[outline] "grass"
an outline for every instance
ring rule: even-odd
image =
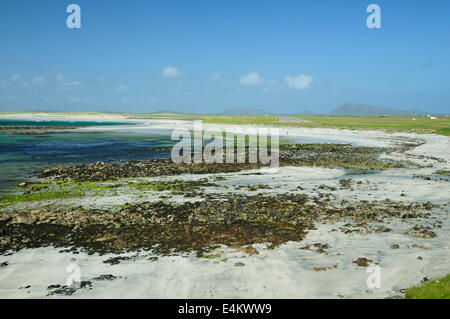
[[[408,289],[406,289],[405,294],[405,299],[450,299],[450,273],[448,275],[440,279],[435,280],[427,282],[419,286],[412,287]]]
[[[121,114],[133,118],[167,118],[190,119],[200,119],[209,124],[256,124],[272,126],[289,127],[320,127],[350,129],[367,129],[382,130],[392,132],[432,133],[441,135],[450,136],[450,117],[440,116],[435,120],[431,120],[427,117],[423,116],[389,116],[385,118],[377,116],[291,116],[311,121],[311,123],[278,123],[275,115],[236,116],[228,115],[181,114],[176,113],[152,113],[148,114]],[[91,112],[57,112],[56,114],[62,115],[66,114],[71,115],[113,115],[117,116],[119,114]],[[9,112],[0,112],[0,114],[27,113],[37,113],[35,112]]]
[[[311,121],[311,123],[277,123],[277,116],[270,115],[246,116],[212,115],[184,114],[161,113],[159,114],[127,114],[135,118],[157,118],[202,119],[205,123],[214,124],[255,124],[286,127],[319,127],[349,129],[372,129],[393,132],[435,133],[441,135],[450,136],[450,117],[439,117],[435,120],[431,120],[427,117],[423,116],[389,116],[385,118],[374,116],[291,116]]]
[[[446,117],[441,117],[436,120],[431,120],[428,118],[423,116],[419,117],[405,116],[390,116],[385,118],[373,116],[357,117],[338,117],[316,116],[303,117],[304,118],[313,121],[313,123],[305,123],[304,126],[309,126],[313,127],[316,125],[320,127],[328,127],[352,129],[358,129],[362,128],[367,129],[382,129],[387,131],[396,132],[434,133],[442,135],[450,136],[450,118]]]

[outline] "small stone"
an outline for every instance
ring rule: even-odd
[[[18,223],[30,224],[34,222],[34,218],[32,217],[30,213],[26,212],[23,212],[19,213],[16,219]]]
[[[355,263],[359,266],[363,267],[367,267],[370,261],[371,263],[372,261],[372,260],[365,258],[358,258],[358,259],[353,261],[353,263]]]
[[[111,274],[107,274],[105,275],[101,275],[95,278],[93,278],[93,280],[100,281],[106,281],[104,280],[108,281],[116,279],[117,277]]]
[[[391,229],[383,225],[384,226],[379,226],[376,230],[376,232],[390,232],[391,230]]]

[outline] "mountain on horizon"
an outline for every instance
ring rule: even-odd
[[[425,115],[424,111],[412,110],[404,110],[398,109],[379,106],[373,106],[364,104],[360,104],[351,102],[347,102],[335,109],[325,114],[327,115],[338,116],[368,116],[391,115]]]

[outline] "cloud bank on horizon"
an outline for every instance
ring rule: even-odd
[[[75,1],[81,8],[81,29],[70,29],[65,25],[67,3],[43,2],[27,3],[24,11],[24,1],[3,0],[0,4],[0,25],[3,45],[0,51],[0,110],[112,111],[151,112],[163,109],[190,113],[216,113],[228,108],[248,107],[283,113],[294,113],[303,111],[326,112],[348,101],[404,109],[417,109],[438,113],[450,113],[450,41],[443,41],[450,33],[450,2],[437,0],[431,4],[415,1],[375,1],[381,8],[382,28],[370,30],[366,25],[366,3],[359,1],[338,2],[329,0],[313,2],[285,1],[278,3],[271,1],[259,1],[257,6],[250,2],[234,1],[167,1],[160,3],[137,1],[131,6],[116,1],[105,7],[103,3],[84,0]]]

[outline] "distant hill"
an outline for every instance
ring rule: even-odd
[[[410,110],[403,110],[385,107],[379,106],[374,106],[349,102],[342,105],[330,112],[325,115],[342,116],[367,116],[390,115],[425,115],[424,111]]]
[[[225,115],[272,115],[275,113],[262,109],[247,107],[236,107],[234,108],[230,108],[223,111],[218,114]]]

